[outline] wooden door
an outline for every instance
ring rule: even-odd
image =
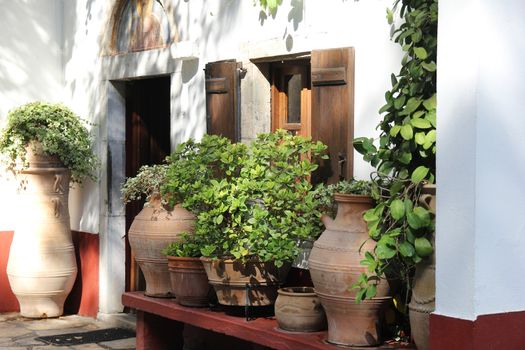
[[[311,58],[312,108],[311,114],[312,122],[312,139],[320,140],[327,145],[330,159],[323,162],[312,178],[315,183],[323,182],[334,183],[343,179],[350,180],[353,176],[353,145],[354,93],[354,48],[336,48],[338,49],[318,50],[312,51]]]
[[[135,176],[142,165],[161,164],[170,153],[170,77],[160,77],[151,79],[134,80],[126,83],[126,177]],[[145,285],[134,259],[131,255],[131,251],[126,236],[126,290],[143,290]],[[134,218],[142,208],[144,203],[140,201],[135,201],[126,205],[126,231],[127,233]]]
[[[206,104],[207,122],[207,133],[226,137],[235,142],[240,141],[240,80],[239,71],[242,65],[234,60],[227,60],[206,64],[205,71]]]

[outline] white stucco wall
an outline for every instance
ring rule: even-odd
[[[7,113],[13,108],[22,104],[38,100],[58,102],[62,100],[62,90],[63,84],[62,65],[60,53],[62,42],[62,9],[60,0],[32,0],[20,1],[0,0],[1,11],[0,20],[0,126],[4,125]],[[0,231],[13,230],[13,222],[18,213],[14,208],[16,183],[8,174],[1,172],[0,177],[0,192],[2,196],[0,203]]]
[[[525,191],[523,180],[525,173],[525,120],[522,116],[525,106],[525,43],[522,38],[525,34],[525,25],[522,18],[525,11],[525,3],[518,0],[499,1],[481,0],[468,0],[464,1],[440,0],[438,55],[438,145],[437,164],[438,170],[437,261],[436,282],[437,302],[436,313],[464,319],[475,319],[478,315],[524,310],[525,302],[521,296],[524,289],[520,277],[525,274]]]

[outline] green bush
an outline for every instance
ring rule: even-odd
[[[66,107],[60,104],[53,104],[42,102],[34,102],[22,106],[10,111],[7,117],[7,124],[0,136],[0,152],[6,156],[5,161],[10,169],[16,172],[28,167],[26,156],[26,148],[31,141],[36,141],[41,144],[43,153],[50,156],[57,156],[64,165],[71,170],[71,181],[80,183],[86,176],[94,180],[96,179],[95,172],[98,162],[91,148],[91,138],[88,131],[80,118]]]
[[[239,144],[229,145],[220,153],[219,166],[214,169],[223,175],[212,179],[200,191],[185,199],[185,206],[199,209],[195,234],[202,237],[203,246],[201,250],[202,256],[216,258],[229,258],[245,260],[274,261],[278,267],[298,254],[297,243],[299,239],[310,239],[318,236],[321,230],[319,203],[309,179],[310,175],[318,166],[309,159],[319,157],[326,148],[322,143],[301,137],[290,135],[282,129],[274,133],[260,135],[248,147],[239,152]]]

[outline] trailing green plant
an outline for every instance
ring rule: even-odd
[[[156,165],[145,165],[140,167],[138,173],[133,177],[127,178],[121,188],[122,198],[125,204],[126,203],[137,200],[143,200],[141,199],[149,200],[152,195],[156,194],[160,195],[161,186],[162,186],[166,178],[168,164],[158,164]]]
[[[91,137],[85,125],[89,123],[84,121],[64,105],[41,102],[33,102],[21,106],[9,112],[7,118],[7,123],[0,136],[0,152],[5,155],[4,161],[10,169],[16,173],[28,167],[26,156],[26,148],[34,141],[40,144],[39,148],[45,155],[57,156],[64,166],[71,170],[71,181],[81,183],[86,176],[96,181],[95,171],[99,162],[91,148]]]
[[[196,225],[195,235],[202,237],[205,243],[201,250],[202,256],[216,258],[228,258],[245,260],[274,261],[277,266],[292,260],[298,253],[297,243],[299,239],[308,239],[318,236],[321,231],[319,203],[309,179],[310,175],[318,166],[308,158],[321,157],[326,147],[322,143],[298,136],[292,136],[282,129],[270,134],[261,134],[248,146],[246,156],[239,162],[229,162],[228,176],[211,180],[209,185],[192,199],[202,204]],[[220,159],[231,159],[232,155],[227,152]]]
[[[360,282],[354,287],[359,289],[357,299],[375,296],[370,289],[376,279],[386,274],[409,283],[411,274],[415,265],[433,253],[431,237],[434,231],[433,219],[428,210],[418,204],[421,185],[425,182],[433,183],[435,179],[436,127],[436,68],[438,0],[395,0],[393,10],[387,10],[387,20],[392,23],[397,12],[404,21],[393,33],[393,40],[400,44],[405,54],[402,60],[400,73],[391,75],[392,88],[385,93],[386,104],[378,111],[384,116],[377,128],[381,131],[378,146],[374,145],[374,139],[364,137],[355,139],[354,146],[377,170],[374,176],[373,196],[377,201],[377,206],[365,213],[364,218],[368,225],[370,237],[377,241],[376,250],[367,253],[362,263],[368,266],[369,274],[361,276]]]
[[[200,242],[200,236],[196,236],[183,231],[180,236],[180,240],[171,243],[166,247],[162,250],[162,254],[167,256],[184,257],[192,257],[196,258],[201,256],[201,247],[204,243]]]

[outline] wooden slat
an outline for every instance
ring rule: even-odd
[[[330,160],[323,162],[312,178],[315,183],[322,182],[334,183],[343,178],[350,179],[353,175],[353,148],[352,143],[353,137],[354,89],[354,48],[339,48],[338,49],[318,50],[312,51],[311,63],[312,75],[312,137],[327,144]],[[339,164],[340,156],[346,157],[342,172]]]
[[[239,65],[236,61],[232,60],[218,62],[208,63],[205,68],[206,80],[206,101],[207,123],[207,133],[226,137],[235,142],[240,141],[240,136],[239,93],[240,83],[238,71]]]
[[[334,68],[318,68],[312,69],[311,76],[312,85],[316,86],[323,85],[337,85],[346,84],[346,67],[338,67]]]

